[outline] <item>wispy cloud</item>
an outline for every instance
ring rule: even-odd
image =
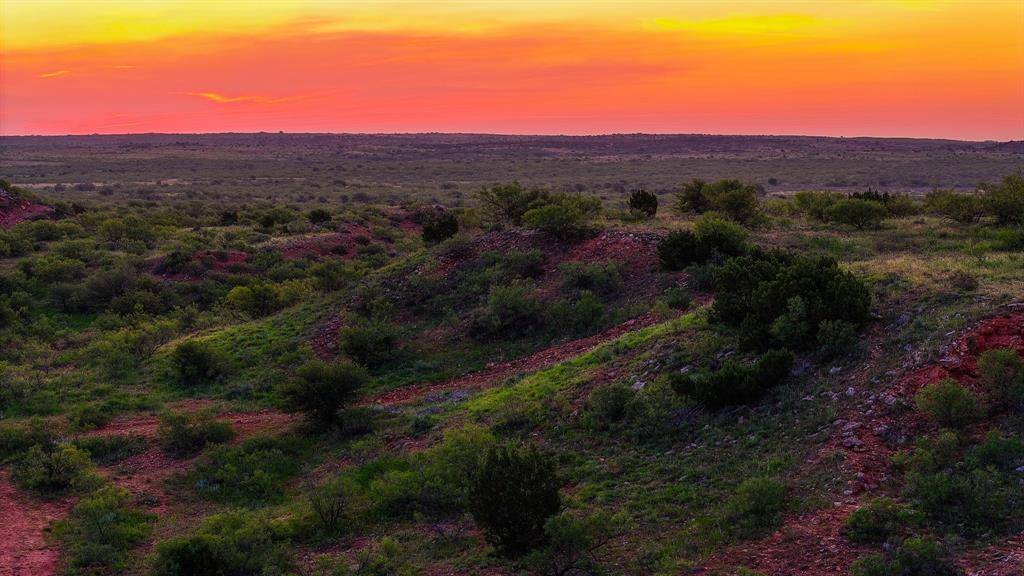
[[[71,72],[68,70],[60,70],[56,71],[44,73],[38,75],[39,78],[53,78],[62,76]]]
[[[202,98],[220,104],[246,103],[269,104],[273,104],[285,102],[298,98],[297,96],[287,97],[275,97],[260,95],[246,95],[230,96],[215,92],[185,92],[184,95]]]

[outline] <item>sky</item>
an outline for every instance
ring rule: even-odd
[[[1024,0],[929,1],[919,0],[681,2],[531,0],[431,1],[0,0],[0,135],[167,132],[455,132],[533,134],[667,133],[864,135],[1006,140],[1024,138]]]

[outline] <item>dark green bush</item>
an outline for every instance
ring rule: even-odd
[[[339,479],[332,479],[315,488],[308,496],[309,505],[318,533],[328,537],[340,535],[350,524],[352,511],[351,506],[351,488],[344,482]]]
[[[32,446],[12,467],[12,478],[19,487],[45,495],[55,495],[75,491],[86,490],[96,486],[99,480],[88,454],[82,450],[69,444],[45,444]]]
[[[869,321],[871,297],[866,285],[850,273],[840,269],[835,260],[826,258],[810,259],[786,253],[771,253],[755,252],[748,255],[732,258],[716,271],[714,279],[716,296],[712,309],[713,317],[725,325],[739,328],[746,343],[756,347],[779,346],[795,349],[807,348],[819,344],[818,332],[824,321],[843,321],[859,328]],[[788,324],[784,331],[780,324]]]
[[[779,385],[788,375],[792,367],[793,357],[789,352],[780,350],[766,352],[754,365],[747,365],[734,360],[728,360],[715,371],[701,370],[684,374],[673,374],[670,378],[671,387],[679,394],[689,396],[702,403],[715,408],[749,403],[758,399],[769,390]]]
[[[197,340],[188,340],[177,345],[171,353],[170,359],[181,384],[189,387],[205,385],[214,381],[224,373],[225,360],[206,342]]]
[[[845,523],[845,533],[848,539],[856,543],[879,543],[884,542],[899,534],[916,522],[915,513],[905,505],[888,498],[880,497],[870,501],[851,513]]]
[[[317,359],[304,365],[298,370],[297,379],[284,385],[281,391],[287,408],[292,410],[302,412],[312,424],[322,427],[338,423],[338,413],[370,379],[366,370],[360,366],[346,362],[326,363]]]
[[[692,303],[692,299],[688,291],[681,287],[673,286],[664,290],[662,294],[662,301],[670,308],[678,310],[683,310],[689,307]]]
[[[508,285],[491,287],[487,305],[474,321],[470,331],[474,336],[484,339],[513,338],[520,337],[540,330],[544,323],[542,303],[534,297],[530,285],[520,282],[516,282]]]
[[[924,538],[911,538],[906,540],[893,552],[886,555],[876,554],[858,560],[851,569],[852,576],[960,576],[964,573],[954,564],[946,559],[946,555],[939,543],[933,540]]]
[[[666,270],[673,271],[681,270],[694,263],[706,261],[708,254],[706,248],[697,238],[695,234],[688,230],[677,230],[670,233],[660,240],[657,246],[657,251],[661,267]]]
[[[583,416],[584,422],[591,428],[599,430],[606,430],[624,419],[627,413],[627,408],[635,393],[629,386],[622,384],[613,385],[600,387],[591,392],[586,404]]]
[[[977,222],[985,212],[984,200],[978,196],[958,193],[946,190],[937,190],[927,194],[925,201],[925,208],[931,212],[946,217],[963,224]]]
[[[978,358],[978,370],[981,384],[995,403],[1003,407],[1018,411],[1024,410],[1024,359],[1014,350],[1010,348],[987,350]]]
[[[217,501],[237,504],[260,505],[279,502],[284,498],[283,484],[298,472],[298,461],[301,451],[298,438],[282,438],[263,436],[255,436],[236,446],[218,446],[209,451],[196,466],[193,474],[195,487],[200,494]]]
[[[614,262],[603,263],[593,262],[574,261],[565,263],[560,266],[561,286],[563,290],[580,292],[589,291],[604,296],[616,295],[622,288],[622,279],[619,264]]]
[[[778,525],[787,506],[787,490],[785,485],[771,478],[763,477],[753,477],[742,482],[726,504],[724,516],[727,529],[741,537],[748,537],[771,530]]]
[[[693,232],[683,230],[671,232],[658,243],[657,251],[662,268],[668,270],[680,270],[692,264],[700,264],[713,259],[737,256],[744,254],[748,247],[747,239],[748,235],[747,231],[737,224],[719,217],[709,212],[697,220]]]
[[[376,368],[388,362],[395,357],[398,340],[397,330],[389,323],[378,320],[367,320],[341,330],[339,335],[341,350],[352,360],[369,368]]]
[[[548,193],[537,188],[526,190],[517,181],[510,184],[499,184],[479,190],[477,197],[485,216],[494,221],[505,221],[517,226],[522,224],[524,214],[535,205],[545,203],[548,197]]]
[[[744,223],[753,223],[759,216],[758,204],[757,200],[758,188],[753,185],[746,185],[737,180],[724,180],[712,183],[696,179],[684,185],[676,195],[676,211],[682,213],[701,213],[714,210],[723,213],[733,220]]]
[[[928,414],[942,426],[956,428],[961,428],[977,421],[983,416],[983,409],[979,399],[972,393],[953,379],[948,378],[943,380],[926,385],[916,394],[915,401],[918,409]]]
[[[984,203],[987,210],[991,215],[995,216],[999,223],[1004,224],[1020,225],[1024,224],[1024,177],[1020,174],[1006,176],[1000,185],[988,188],[984,196]]]
[[[855,326],[849,322],[841,320],[823,320],[819,325],[817,337],[819,355],[824,359],[828,360],[859,352],[861,348],[860,340]]]
[[[147,449],[148,443],[146,437],[139,435],[112,435],[110,436],[97,436],[83,437],[75,440],[74,445],[87,453],[94,463],[105,466],[114,464],[132,456],[143,452]]]
[[[273,285],[263,282],[256,282],[248,286],[237,286],[231,289],[225,297],[225,301],[230,307],[243,312],[255,318],[266,316],[280,309],[284,304],[279,289]]]
[[[550,307],[547,314],[551,321],[551,325],[559,328],[560,333],[583,333],[591,331],[599,327],[605,318],[605,307],[600,298],[588,291],[584,291],[573,300],[565,300],[557,302]]]
[[[837,201],[828,208],[827,215],[829,220],[842,224],[850,225],[860,230],[867,228],[877,228],[883,219],[888,216],[888,211],[884,204],[875,201],[852,198],[848,198]]]
[[[422,236],[424,241],[429,244],[436,244],[454,236],[459,232],[459,224],[457,218],[453,212],[444,212],[443,213],[426,217],[422,225]]]
[[[656,195],[643,189],[636,189],[630,195],[628,201],[628,206],[631,212],[644,215],[648,218],[654,217],[657,213],[659,201]]]
[[[307,213],[307,218],[313,225],[320,225],[331,221],[332,217],[329,211],[321,208],[316,208]]]
[[[134,509],[131,505],[131,494],[125,489],[114,486],[106,486],[78,501],[66,519],[56,523],[54,534],[62,544],[66,560],[65,571],[69,574],[96,574],[118,572],[127,568],[128,555],[131,549],[145,541],[150,532],[150,522],[154,519],[153,515]]]
[[[203,450],[209,445],[225,443],[234,437],[234,431],[228,423],[217,421],[212,412],[203,411],[193,413],[179,412],[165,412],[160,415],[157,433],[157,438],[162,450],[166,453],[176,458],[183,458],[191,456]]]
[[[289,534],[285,528],[274,521],[256,513],[243,511],[233,511],[212,516],[204,521],[199,530],[190,536],[176,537],[158,544],[153,562],[152,576],[248,576],[290,573],[293,564],[288,545]]]
[[[544,544],[546,537],[544,527],[547,520],[559,512],[561,505],[558,480],[553,460],[539,452],[535,447],[519,448],[508,446],[498,446],[489,450],[482,461],[469,490],[468,507],[474,519],[484,532],[488,541],[504,554],[512,556],[521,554]]]
[[[4,422],[0,424],[0,463],[25,454],[32,447],[37,445],[50,446],[58,444],[58,431],[52,422],[38,418],[34,418],[26,422],[10,423]]]
[[[542,231],[562,240],[570,240],[579,236],[583,232],[582,224],[585,217],[570,206],[561,204],[546,204],[539,207],[530,209],[523,215],[522,222],[525,227]]]
[[[795,194],[793,200],[798,210],[817,220],[824,221],[828,219],[828,209],[843,197],[839,194],[830,192],[802,191]]]

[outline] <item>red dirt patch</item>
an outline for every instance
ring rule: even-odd
[[[19,223],[26,221],[48,217],[52,215],[54,211],[52,207],[44,205],[36,204],[20,199],[13,199],[6,205],[0,200],[0,228],[9,229]]]
[[[289,241],[281,247],[282,257],[289,260],[324,257],[330,255],[346,260],[350,260],[356,256],[358,246],[367,244],[371,241],[372,235],[371,231],[363,225],[347,225],[343,231],[305,237]]]
[[[46,531],[51,522],[65,516],[72,505],[71,499],[45,500],[34,498],[20,492],[14,487],[6,470],[0,470],[0,576],[44,576],[56,574],[60,565],[60,556],[57,550],[48,546],[46,540]]]
[[[410,403],[426,396],[456,390],[469,390],[482,388],[493,385],[516,374],[531,373],[579,355],[603,343],[614,339],[628,332],[649,326],[659,321],[659,317],[652,312],[622,323],[590,337],[574,340],[543,349],[525,357],[488,366],[484,369],[462,377],[443,382],[409,386],[387,392],[361,402],[362,405],[391,406]]]
[[[826,456],[837,452],[844,454],[843,470],[857,479],[844,496],[843,504],[801,516],[787,517],[782,528],[767,538],[733,547],[709,559],[704,568],[705,573],[741,565],[767,576],[822,576],[847,573],[851,564],[865,552],[863,548],[851,543],[841,535],[845,518],[859,505],[851,497],[864,492],[873,492],[888,479],[890,458],[895,450],[889,441],[893,430],[911,431],[922,427],[921,417],[912,411],[894,415],[889,408],[898,401],[910,402],[921,387],[942,378],[953,377],[969,387],[976,385],[977,358],[983,352],[994,348],[1011,347],[1024,354],[1024,314],[1014,313],[991,318],[980,323],[951,342],[937,362],[907,372],[885,391],[874,396],[875,404],[870,410],[854,409],[838,420],[831,438],[807,467],[812,468]],[[968,571],[968,576],[1001,576],[1020,573],[1024,563],[1023,535],[1018,534],[997,545],[965,554],[958,560]]]

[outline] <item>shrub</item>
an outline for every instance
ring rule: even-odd
[[[724,518],[730,530],[742,537],[746,537],[772,529],[779,523],[787,505],[787,489],[783,484],[774,479],[763,477],[753,477],[742,482],[726,504]]]
[[[960,194],[950,191],[944,191],[936,190],[928,194],[925,199],[925,206],[927,210],[949,218],[957,222],[966,224],[978,221],[985,211],[985,207],[982,198],[974,195]]]
[[[335,536],[341,533],[349,523],[351,495],[349,487],[339,479],[335,479],[326,482],[312,491],[308,496],[308,501],[319,532],[327,536]]]
[[[624,419],[627,413],[627,407],[630,401],[634,397],[635,393],[629,386],[622,384],[613,385],[600,387],[591,392],[586,405],[583,418],[585,423],[591,428],[599,430],[606,430],[616,423]]]
[[[395,355],[398,337],[395,329],[391,324],[377,320],[368,320],[340,331],[340,346],[342,351],[354,361],[370,368],[381,366],[391,360]]]
[[[58,441],[57,431],[52,422],[38,418],[34,418],[26,422],[12,423],[0,422],[0,462],[22,455],[35,445],[55,445]]]
[[[274,285],[258,282],[248,286],[237,286],[231,289],[225,297],[226,304],[232,308],[246,313],[255,318],[266,316],[278,310],[283,304],[280,292]]]
[[[676,195],[676,210],[681,213],[701,213],[712,210],[724,213],[731,219],[744,223],[752,223],[759,215],[757,199],[758,190],[757,186],[744,184],[737,180],[724,180],[710,184],[701,180],[694,180],[684,185]]]
[[[858,328],[868,322],[871,298],[867,286],[850,273],[840,269],[835,260],[827,258],[811,259],[785,253],[755,253],[730,259],[716,271],[714,278],[716,297],[712,309],[713,317],[725,325],[740,328],[746,343],[757,347],[780,346],[797,349],[818,345],[818,332],[823,322],[840,320]],[[776,321],[785,315],[782,322],[795,323],[784,331],[794,340],[782,342]]]
[[[825,359],[831,359],[843,356],[859,350],[860,344],[856,328],[852,323],[841,320],[823,320],[819,325],[817,337],[819,354]]]
[[[800,191],[794,195],[794,202],[798,210],[817,220],[824,221],[828,219],[828,211],[841,197],[841,195],[831,192]]]
[[[915,401],[919,409],[932,417],[942,426],[960,428],[975,422],[984,414],[979,400],[975,395],[951,378],[928,384],[920,390],[915,397]]]
[[[833,205],[829,207],[827,213],[829,220],[843,224],[850,225],[860,230],[870,227],[874,228],[878,227],[882,220],[888,215],[888,211],[884,205],[877,201],[849,198],[836,201]]]
[[[584,291],[573,300],[566,300],[560,301],[551,306],[547,315],[551,320],[551,324],[558,327],[562,333],[583,333],[599,327],[605,316],[605,308],[600,298],[588,291]]]
[[[707,255],[706,259],[712,258],[716,256],[729,257],[742,255],[748,248],[748,233],[746,229],[734,222],[722,218],[716,213],[709,212],[703,215],[695,221],[694,232],[698,240],[705,248]]]
[[[93,465],[86,452],[69,444],[33,445],[14,465],[12,471],[12,478],[19,487],[46,495],[61,494],[70,491],[85,490],[95,486],[98,480]]]
[[[522,448],[499,446],[488,450],[470,487],[468,505],[473,518],[485,533],[487,540],[504,554],[515,556],[542,545],[546,538],[544,527],[549,518],[557,514],[561,506],[558,481],[553,460],[537,451],[536,447]]]
[[[285,385],[282,390],[285,404],[291,410],[303,412],[310,422],[318,426],[325,426],[337,423],[338,413],[352,398],[358,390],[368,382],[369,377],[365,369],[355,364],[340,362],[330,364],[316,360],[303,365],[298,371],[298,379]]]
[[[493,221],[505,221],[517,226],[523,224],[523,217],[526,212],[537,204],[546,202],[548,193],[536,188],[528,190],[524,188],[517,182],[509,184],[498,184],[490,187],[481,189],[476,195],[484,215]]]
[[[531,573],[549,575],[599,575],[608,573],[599,558],[601,551],[623,531],[625,520],[620,516],[612,516],[604,512],[598,512],[589,516],[581,517],[563,513],[549,519],[545,526],[545,531],[549,544],[544,548],[533,553],[525,559],[524,564],[532,568]]]
[[[129,551],[148,537],[153,516],[130,507],[131,495],[126,489],[113,486],[106,486],[80,500],[69,513],[67,518],[57,523],[54,534],[61,541],[66,557],[66,571],[71,574],[95,574],[125,570]]]
[[[240,504],[259,505],[279,502],[284,497],[283,484],[297,472],[300,449],[297,438],[279,438],[264,436],[255,436],[236,446],[221,445],[214,448],[196,465],[194,470],[195,488],[204,496],[220,502]]]
[[[985,351],[978,359],[978,370],[981,384],[995,402],[1004,407],[1019,411],[1024,407],[1024,360],[1015,350],[1008,348]]]
[[[670,384],[677,394],[689,396],[702,403],[715,408],[749,403],[758,399],[767,391],[779,385],[788,375],[792,368],[793,356],[788,351],[774,350],[764,354],[754,365],[745,365],[734,360],[728,360],[716,371],[703,370],[684,374],[673,374],[670,378]]]
[[[171,362],[181,384],[191,387],[204,385],[212,382],[222,375],[224,371],[223,366],[224,362],[222,358],[208,343],[197,340],[187,340],[174,348],[171,354]]]
[[[293,566],[287,543],[288,534],[282,526],[254,512],[240,511],[230,511],[212,516],[205,520],[197,532],[189,536],[172,538],[157,545],[152,572],[153,576],[239,575],[286,574]]]
[[[75,440],[74,445],[87,453],[93,462],[99,465],[112,465],[134,455],[145,452],[148,446],[147,438],[140,435],[113,435],[109,436],[97,436],[83,437]]]
[[[426,217],[422,225],[422,236],[424,241],[430,244],[436,244],[454,236],[459,232],[459,224],[457,218],[454,213],[449,212],[445,212],[437,215],[430,215]]]
[[[924,538],[911,538],[906,540],[890,555],[875,554],[858,560],[851,568],[853,576],[959,576],[963,574],[961,570],[945,558],[945,554],[938,542]]]
[[[705,261],[708,256],[704,246],[697,238],[693,232],[686,230],[672,231],[658,242],[657,249],[660,264],[663,269],[671,271],[681,270],[691,264]]]
[[[872,500],[851,513],[845,524],[845,533],[848,539],[857,543],[879,543],[884,542],[897,535],[914,521],[914,514],[908,507],[889,498],[880,497]]]
[[[474,321],[471,331],[478,337],[487,339],[494,338],[515,338],[537,331],[544,325],[541,303],[533,296],[530,286],[519,281],[506,286],[495,286],[491,288],[486,308]]]
[[[565,263],[560,266],[561,278],[561,286],[563,290],[572,291],[588,291],[606,296],[616,294],[621,290],[622,282],[620,267],[616,262],[603,263],[593,262],[574,261]]]
[[[1006,176],[1000,185],[993,187],[986,191],[984,198],[985,207],[989,213],[996,217],[999,223],[1019,225],[1024,224],[1024,176],[1018,174]]]
[[[314,225],[320,225],[331,221],[332,215],[326,209],[318,208],[310,211],[307,215],[307,219]]]
[[[572,208],[561,204],[546,204],[539,207],[530,209],[523,215],[522,222],[525,227],[542,231],[562,240],[570,240],[580,235],[582,231],[583,216]]]
[[[642,214],[650,219],[656,215],[658,208],[658,199],[655,194],[642,189],[636,189],[630,195],[628,201],[628,206],[631,212]]]
[[[692,302],[692,298],[687,290],[681,287],[673,286],[664,290],[662,294],[662,301],[670,308],[678,310],[682,310],[688,308]]]
[[[174,412],[165,412],[160,415],[157,433],[158,443],[164,452],[176,458],[183,458],[191,456],[201,451],[209,445],[224,443],[232,439],[235,434],[229,423],[217,421],[211,411],[201,411],[196,413]]]

